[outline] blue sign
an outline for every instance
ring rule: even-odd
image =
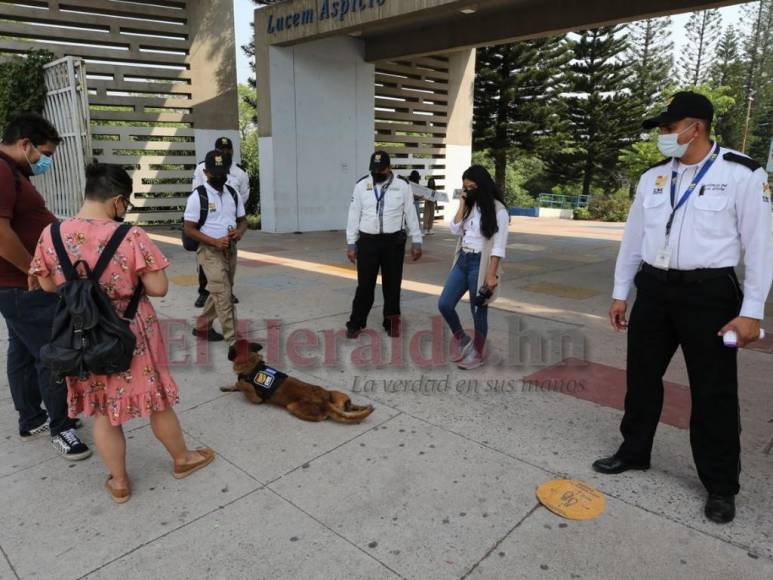
[[[267,33],[271,34],[305,26],[318,21],[335,20],[342,22],[349,13],[361,12],[382,6],[386,3],[386,0],[320,0],[317,9],[311,8],[297,11],[286,15],[275,17],[273,13],[268,15],[267,24]]]

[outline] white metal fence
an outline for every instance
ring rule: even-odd
[[[44,195],[48,208],[59,218],[69,217],[75,214],[81,205],[85,186],[85,166],[92,156],[88,99],[85,65],[80,58],[66,57],[45,65],[45,79],[47,90],[47,95],[43,114],[57,129],[62,140],[56,151],[52,168],[46,173],[33,179],[36,187]]]

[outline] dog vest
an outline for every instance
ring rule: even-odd
[[[253,385],[258,396],[264,401],[268,400],[279,387],[284,382],[288,375],[268,366],[261,362],[254,370],[249,373],[239,375],[239,379],[243,380]]]

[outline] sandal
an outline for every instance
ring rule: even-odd
[[[175,464],[173,476],[177,479],[181,479],[204,467],[213,461],[215,457],[215,452],[209,448],[201,448],[195,450],[201,457],[198,461],[188,464],[180,466]]]
[[[127,502],[130,498],[131,495],[130,490],[128,487],[124,489],[116,489],[111,486],[110,481],[114,478],[111,474],[106,481],[105,486],[106,490],[110,493],[112,500],[116,503],[121,504]]]

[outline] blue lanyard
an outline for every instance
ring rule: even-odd
[[[377,212],[380,217],[383,217],[383,204],[382,202],[386,193],[392,182],[393,176],[385,183],[381,190],[381,194],[379,195],[378,187],[374,184],[373,188],[376,201],[377,205]]]
[[[685,192],[681,197],[676,205],[674,205],[676,198],[676,191],[678,176],[676,169],[676,159],[672,164],[672,173],[670,185],[670,196],[672,211],[666,226],[666,238],[669,237],[676,211],[682,207],[687,201],[696,188],[698,184],[706,174],[718,157],[721,146],[717,143],[713,152],[697,173]]]

